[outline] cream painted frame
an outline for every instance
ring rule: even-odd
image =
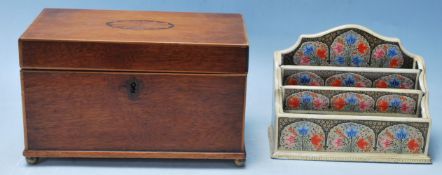
[[[274,53],[274,82],[273,101],[274,101],[272,122],[268,130],[271,156],[272,158],[285,159],[319,160],[338,161],[380,162],[403,163],[431,163],[431,159],[428,154],[428,150],[430,141],[431,123],[431,119],[429,111],[429,95],[426,78],[426,69],[423,58],[408,51],[403,47],[399,39],[395,38],[386,37],[376,33],[369,29],[362,26],[352,24],[348,24],[330,29],[321,33],[309,35],[301,35],[295,44],[289,48]],[[333,114],[329,115],[313,114],[289,113],[284,113],[282,106],[282,96],[283,86],[281,77],[282,55],[290,52],[297,48],[301,43],[302,38],[314,38],[322,36],[331,32],[350,28],[360,29],[380,39],[392,42],[397,42],[403,53],[408,55],[414,59],[412,68],[421,69],[417,84],[424,94],[420,102],[421,118],[403,117],[379,116],[341,115]],[[407,154],[385,153],[353,153],[331,152],[296,151],[279,150],[277,144],[279,140],[278,135],[278,121],[280,117],[291,118],[316,119],[351,120],[364,120],[383,121],[406,122],[419,122],[428,123],[428,130],[425,141],[425,146],[422,154]],[[320,65],[317,69],[321,69]]]

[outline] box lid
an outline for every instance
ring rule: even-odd
[[[242,16],[237,14],[190,13],[180,12],[158,12],[99,10],[58,9],[44,9],[37,18],[19,39],[20,57],[20,66],[24,69],[102,70],[125,71],[172,72],[240,73],[246,73],[248,68],[248,43]]]

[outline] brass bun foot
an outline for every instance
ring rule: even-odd
[[[27,164],[31,165],[35,165],[35,164],[39,163],[40,159],[41,158],[35,157],[26,157],[26,160]]]
[[[237,167],[244,167],[245,165],[245,159],[236,159],[235,158],[234,163]]]

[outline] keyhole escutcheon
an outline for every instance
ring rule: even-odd
[[[132,82],[131,84],[130,82],[130,93],[135,94],[137,90],[137,83],[136,82]]]
[[[142,90],[143,86],[141,81],[135,78],[129,78],[131,79],[127,80],[124,86],[126,88],[129,99],[133,100],[137,100],[141,90]]]

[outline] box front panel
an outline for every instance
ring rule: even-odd
[[[122,73],[87,72],[51,71],[38,71],[22,70],[27,140],[27,150],[109,150],[165,151],[221,151],[236,152],[243,151],[243,122],[245,97],[245,87],[246,75],[194,74]]]

